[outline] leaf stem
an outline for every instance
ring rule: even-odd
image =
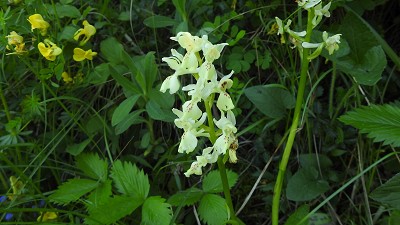
[[[309,53],[309,49],[303,48],[301,63],[300,81],[299,84],[294,113],[292,123],[290,129],[289,134],[279,167],[279,171],[277,177],[274,189],[272,205],[272,225],[279,225],[279,212],[280,198],[285,174],[288,162],[294,141],[298,127],[303,101],[303,98],[305,90],[307,74],[309,66],[309,62],[308,57]],[[314,12],[312,8],[308,12],[307,29],[307,33],[305,39],[306,42],[310,42],[313,27],[312,22]]]

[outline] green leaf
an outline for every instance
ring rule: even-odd
[[[387,145],[391,145],[394,147],[400,147],[400,108],[391,105],[385,104],[387,105],[377,105],[365,106],[349,112],[339,118],[340,121],[344,123],[355,127],[360,130],[361,133],[367,133],[369,138],[373,138],[374,142],[378,142],[383,141],[383,144]]]
[[[188,189],[181,192],[178,192],[170,197],[167,202],[174,206],[187,206],[192,205],[198,201],[199,201],[202,196],[205,193],[201,190],[193,187],[193,188]]]
[[[140,94],[142,93],[137,85],[132,81],[121,75],[120,74],[112,65],[109,65],[109,70],[112,76],[116,81],[116,82],[129,92],[130,92],[133,94]]]
[[[174,96],[169,94],[160,92],[158,89],[154,89],[150,91],[148,96],[150,100],[147,102],[146,106],[146,110],[149,115],[152,119],[159,120],[167,122],[171,122],[177,117],[171,112],[174,102]]]
[[[130,126],[144,122],[145,120],[140,114],[146,110],[140,109],[138,110],[136,110],[126,116],[121,122],[116,125],[115,130],[115,131],[117,135],[122,133],[126,131]]]
[[[286,196],[289,200],[296,201],[308,201],[314,199],[328,190],[329,190],[329,186],[327,181],[318,178],[318,171],[314,168],[301,168],[289,179],[288,184],[286,190]]]
[[[122,63],[124,60],[124,56],[123,58],[124,49],[122,45],[113,37],[111,37],[107,39],[102,41],[100,44],[100,50],[101,52],[107,60],[108,61],[117,64]]]
[[[198,208],[198,212],[200,217],[203,221],[209,225],[222,225],[226,223],[229,219],[229,209],[226,203],[225,199],[224,199],[218,195],[212,194],[206,194],[201,200]]]
[[[57,11],[54,11],[54,7],[52,5],[48,4],[45,5],[48,7],[46,7],[49,13],[58,17],[61,18],[67,17],[72,18],[77,18],[81,16],[80,12],[75,6],[69,5],[63,5],[59,3],[56,3],[55,6],[55,10]]]
[[[76,159],[76,164],[79,169],[84,172],[87,176],[96,180],[99,180],[104,181],[107,179],[108,167],[108,163],[104,160],[100,159],[100,158],[97,154],[93,153],[88,153],[90,154],[80,154]]]
[[[124,120],[125,118],[129,113],[132,109],[138,99],[139,99],[140,95],[136,94],[132,96],[131,96],[123,101],[122,103],[118,105],[118,106],[115,110],[112,116],[112,126],[114,126]]]
[[[141,224],[144,225],[169,225],[172,218],[172,214],[171,205],[167,203],[165,203],[165,199],[160,197],[161,196],[153,196],[148,198],[147,198],[142,207],[142,220]]]
[[[284,225],[307,225],[309,224],[309,220],[308,219],[304,221],[305,222],[299,224],[298,222],[302,220],[302,219],[308,215],[310,209],[309,205],[305,204],[306,205],[303,205],[298,208],[297,208],[295,212],[289,216],[288,220],[286,221]]]
[[[88,139],[84,141],[83,142],[67,146],[66,151],[70,154],[74,156],[76,156],[80,154],[86,147],[90,142],[90,139]]]
[[[106,204],[108,200],[112,194],[112,181],[107,179],[102,183],[93,191],[90,194],[87,199],[89,203],[87,205],[89,211],[91,211],[93,209],[98,207],[103,204]]]
[[[389,205],[389,206],[398,209],[396,210],[400,210],[400,172],[393,177],[382,185],[375,189],[370,195],[371,198],[381,203]]]
[[[70,40],[72,39],[74,35],[77,30],[78,29],[72,26],[65,26],[62,31],[60,35],[59,34],[58,39],[59,41],[64,40]]]
[[[326,225],[331,224],[332,220],[328,214],[324,213],[314,213],[314,214],[310,216],[309,220],[310,224],[315,225]]]
[[[130,214],[144,202],[138,201],[133,197],[119,196],[115,196],[112,198],[108,198],[105,204],[99,205],[101,206],[91,208],[89,212],[89,217],[85,219],[85,223],[91,225],[106,225],[114,223],[124,217]]]
[[[388,219],[388,225],[396,225],[400,224],[400,211],[398,210],[393,210],[395,211],[391,212],[390,217]]]
[[[130,196],[132,196],[138,201],[144,202],[147,197],[150,187],[149,181],[147,175],[145,175],[143,171],[138,169],[137,167],[129,162],[122,162],[118,160],[114,162],[112,169],[111,176],[115,184],[115,186],[120,193]]]
[[[352,12],[348,12],[339,29],[339,33],[341,33],[343,38],[346,39],[351,50],[349,55],[341,58],[337,60],[337,65],[340,70],[353,76],[361,84],[370,85],[374,85],[380,78],[383,70],[386,65],[386,56],[383,51],[371,30],[354,14]]]
[[[154,28],[159,28],[171,26],[177,25],[178,23],[177,21],[171,18],[165,16],[157,15],[153,15],[155,16],[151,16],[145,19],[143,22],[147,27]]]
[[[254,105],[258,109],[264,114],[269,117],[274,118],[283,118],[286,114],[288,109],[294,108],[295,104],[295,99],[289,91],[282,87],[277,85],[261,85],[259,86],[255,86],[245,89],[245,94]]]
[[[135,77],[137,81],[140,85],[142,90],[146,90],[146,94],[151,91],[154,82],[157,76],[158,72],[158,66],[155,61],[154,52],[150,52],[143,56],[137,56],[133,58],[133,60],[135,67]]]
[[[86,179],[71,179],[59,186],[57,190],[52,194],[48,198],[53,202],[57,204],[62,204],[64,205],[77,200],[82,196],[86,194],[96,188],[99,184],[97,181]]]
[[[204,177],[203,182],[203,191],[206,192],[216,193],[224,191],[223,190],[222,181],[218,170],[215,170],[210,172]],[[228,170],[227,171],[227,176],[228,180],[229,188],[232,188],[235,184],[236,183],[238,178],[238,174],[232,171]]]

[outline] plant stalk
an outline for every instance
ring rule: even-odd
[[[280,199],[284,178],[288,162],[293,145],[296,134],[298,127],[303,102],[303,98],[305,90],[308,69],[309,67],[309,61],[307,57],[309,56],[309,49],[303,47],[303,52],[301,62],[301,66],[300,79],[293,118],[285,148],[282,157],[279,167],[279,171],[277,177],[274,189],[272,205],[272,225],[279,225],[279,211]],[[312,22],[313,16],[313,12],[311,8],[308,12],[307,29],[307,33],[305,39],[306,42],[310,42],[313,27]]]

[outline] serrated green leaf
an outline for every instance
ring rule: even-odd
[[[159,196],[154,196],[147,198],[142,207],[142,219],[141,224],[144,225],[169,225],[172,218],[172,214],[171,205],[167,203],[165,203],[165,199]]]
[[[390,206],[399,210],[400,210],[400,172],[393,177],[389,180],[374,190],[370,195],[371,198],[381,203],[386,204]]]
[[[150,187],[149,181],[147,175],[145,175],[143,171],[138,169],[136,166],[129,162],[122,162],[118,160],[114,162],[111,173],[112,178],[118,191],[123,194],[134,197],[139,201],[143,202],[147,197]]]
[[[88,202],[87,207],[89,211],[94,208],[98,207],[103,204],[106,204],[108,199],[109,199],[112,194],[112,181],[110,180],[105,180],[104,182],[100,183],[98,187],[93,191],[92,191],[88,197],[87,202]]]
[[[84,141],[83,142],[67,146],[66,151],[70,154],[74,156],[76,156],[80,154],[86,147],[90,142],[90,139],[88,139]]]
[[[118,106],[113,113],[112,120],[112,126],[114,126],[124,120],[125,118],[129,113],[132,109],[138,99],[139,99],[140,95],[136,94],[129,97],[119,104]]]
[[[360,130],[361,133],[367,133],[369,138],[373,138],[374,142],[378,142],[383,141],[383,144],[387,145],[391,145],[394,147],[400,147],[400,108],[391,105],[385,104],[387,105],[377,105],[365,106],[349,112],[339,118],[339,120],[345,124],[353,126]]]
[[[229,209],[224,198],[214,194],[207,194],[205,195],[204,195],[200,202],[198,210],[199,215],[202,220],[203,221],[209,225],[222,225],[226,223],[229,218]]]
[[[192,188],[179,192],[173,195],[169,198],[167,202],[174,206],[187,206],[192,205],[198,201],[199,201],[202,196],[204,193],[203,191],[197,188]]]
[[[214,170],[207,174],[204,178],[202,187],[204,192],[208,192],[213,193],[222,192],[223,190],[222,182],[219,171],[218,170]],[[230,188],[234,186],[238,178],[238,174],[232,171],[228,170],[227,171],[227,175],[229,187]]]
[[[114,223],[124,217],[130,214],[144,202],[138,201],[133,197],[120,196],[116,196],[112,198],[108,198],[105,204],[103,204],[97,207],[93,207],[89,212],[89,217],[85,219],[85,223],[91,225],[106,225]]]
[[[71,179],[59,186],[57,190],[52,194],[48,198],[53,202],[57,204],[67,204],[69,203],[77,200],[82,196],[86,194],[96,188],[99,184],[99,182],[93,180],[85,179]]]
[[[308,215],[310,209],[309,205],[305,204],[296,209],[296,211],[292,214],[291,214],[287,220],[284,225],[307,225],[309,224],[308,219],[301,223],[297,223],[300,221],[305,217]]]
[[[100,158],[97,154],[93,153],[89,153],[85,154],[80,154],[76,159],[76,164],[79,169],[84,172],[87,176],[96,180],[106,181],[108,170],[108,163],[104,160],[100,159]]]
[[[151,16],[145,19],[143,22],[147,27],[154,28],[160,28],[164,27],[173,26],[178,24],[178,21],[168,17],[159,15],[153,15],[155,16]]]
[[[279,86],[275,85],[262,85],[258,86],[255,86],[245,89],[245,94],[254,105],[258,109],[264,114],[272,118],[281,118],[285,116],[287,112],[287,109],[292,109],[295,105],[295,99],[289,91]]]
[[[329,188],[328,182],[318,177],[318,173],[317,169],[311,167],[309,168],[301,168],[289,179],[288,184],[286,190],[286,196],[289,200],[296,201],[306,201],[311,200],[326,192]]]

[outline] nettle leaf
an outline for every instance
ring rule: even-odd
[[[390,206],[399,210],[400,210],[400,173],[398,173],[384,184],[374,190],[370,195],[371,198],[381,203],[386,204]]]
[[[165,203],[165,199],[159,196],[154,196],[147,198],[142,207],[142,220],[141,224],[144,225],[169,225],[172,218],[172,214],[171,205],[167,203]]]
[[[204,177],[203,182],[203,191],[206,192],[215,193],[222,192],[223,188],[221,179],[220,174],[218,170],[214,170],[209,173]],[[234,186],[238,178],[238,174],[232,171],[228,170],[227,171],[227,175],[229,187],[230,188]]]
[[[85,179],[71,179],[59,186],[57,190],[52,194],[48,198],[53,202],[57,204],[62,204],[64,205],[77,200],[82,196],[86,194],[96,188],[99,184],[99,182],[93,180]]]
[[[339,118],[340,121],[344,123],[355,127],[360,130],[361,133],[367,133],[369,138],[373,138],[374,142],[378,142],[383,141],[383,144],[387,145],[391,145],[394,147],[400,147],[400,108],[398,107],[386,104],[387,105],[377,105],[365,106],[354,110],[347,113]]]
[[[319,178],[317,169],[311,167],[309,168],[301,168],[289,179],[288,184],[286,190],[286,196],[289,200],[296,201],[308,201],[314,199],[328,190],[329,190],[329,186],[328,182],[324,180]]]
[[[79,169],[84,172],[87,176],[96,180],[99,180],[104,181],[107,179],[108,169],[108,163],[104,160],[100,159],[100,158],[97,154],[93,153],[89,153],[87,154],[80,154],[80,155],[76,157],[76,164]]]
[[[129,97],[119,104],[118,106],[113,113],[112,118],[112,126],[114,126],[116,125],[125,119],[125,118],[129,113],[132,109],[133,107],[136,103],[140,96],[139,94],[136,94]]]
[[[122,162],[118,160],[114,162],[112,169],[111,175],[116,187],[119,192],[126,195],[135,197],[136,201],[143,201],[147,198],[150,187],[149,181],[147,175],[145,175],[143,171],[138,169],[136,166],[129,162]]]
[[[250,87],[245,89],[245,94],[254,105],[258,109],[264,114],[272,118],[283,118],[286,114],[288,109],[294,108],[295,104],[295,98],[288,90],[281,86],[272,84],[273,85],[263,85]]]
[[[303,205],[298,208],[297,208],[295,212],[289,216],[288,220],[286,221],[284,225],[307,225],[309,224],[309,220],[308,219],[303,222],[299,224],[298,222],[302,220],[303,218],[307,216],[310,210],[310,209],[309,205],[305,204],[306,205]]]
[[[106,225],[114,223],[124,217],[130,214],[144,202],[138,201],[135,197],[120,196],[116,196],[112,198],[108,198],[105,204],[103,204],[97,207],[90,208],[89,213],[89,217],[85,218],[85,223],[91,225]]]
[[[200,200],[204,193],[203,191],[197,188],[192,188],[179,192],[173,195],[169,198],[167,202],[172,205],[175,206],[187,206],[192,205],[198,201]]]
[[[226,223],[229,219],[229,209],[226,203],[225,199],[218,195],[212,194],[206,194],[201,200],[198,208],[198,212],[200,217],[203,221],[209,225],[221,225]]]

